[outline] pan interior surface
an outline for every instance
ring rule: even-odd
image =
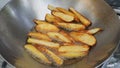
[[[92,22],[92,26],[90,26],[90,28],[99,27],[103,29],[104,30],[96,35],[95,35],[97,39],[97,44],[93,47],[92,48],[88,56],[87,56],[80,61],[76,63],[62,67],[60,68],[92,68],[96,66],[101,63],[111,55],[113,51],[116,47],[118,43],[119,39],[119,35],[120,23],[118,18],[114,11],[113,11],[111,7],[110,7],[102,0],[61,0],[12,0],[11,2],[4,7],[0,13],[0,52],[5,59],[10,63],[18,68],[40,68],[38,67],[45,68],[51,68],[48,66],[44,65],[37,62],[28,55],[24,49],[24,47],[23,47],[26,42],[27,37],[27,33],[30,32],[34,25],[33,20],[34,19],[40,19],[44,20],[45,16],[46,13],[50,13],[50,12],[47,8],[47,7],[49,4],[57,7],[62,7],[68,9],[69,7],[73,7],[74,8],[81,13],[86,17]]]

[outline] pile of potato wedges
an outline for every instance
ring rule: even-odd
[[[38,60],[36,61],[50,65],[54,65],[59,66],[63,65],[64,61],[67,60],[82,57],[86,56],[89,52],[90,48],[95,45],[97,40],[96,39],[94,35],[100,31],[101,31],[101,28],[98,28],[88,29],[89,26],[92,25],[91,21],[89,20],[73,8],[69,8],[68,10],[65,9],[60,7],[56,7],[49,5],[48,4],[48,8],[51,12],[51,14],[46,13],[45,20],[39,20],[37,19],[33,20],[36,25],[34,27],[35,31],[32,31],[28,33],[28,37],[27,42],[24,47],[25,47],[26,51],[30,53],[33,57],[34,58]]]

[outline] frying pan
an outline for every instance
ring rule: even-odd
[[[119,32],[120,26],[120,22],[117,16],[110,6],[107,4],[102,0],[13,0],[7,4],[0,12],[0,52],[3,57],[11,64],[18,68],[52,68],[52,67],[45,65],[41,64],[37,62],[29,56],[26,52],[23,47],[26,42],[27,37],[27,33],[33,28],[34,24],[32,20],[35,19],[44,19],[46,13],[50,13],[50,12],[47,8],[48,4],[50,4],[54,6],[57,6],[65,8],[73,7],[74,8],[81,13],[86,17],[92,22],[92,24],[89,28],[99,27],[103,29],[103,31],[95,35],[97,39],[97,43],[90,51],[89,55],[85,57],[80,61],[76,63],[69,65],[61,67],[62,68],[92,68],[97,66],[103,63],[113,52],[117,46],[118,43],[120,38],[119,33],[120,35],[120,30]]]

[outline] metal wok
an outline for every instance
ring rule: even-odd
[[[13,0],[7,4],[0,12],[0,52],[5,59],[11,64],[17,67],[18,68],[53,68],[39,63],[37,62],[29,56],[26,52],[23,47],[25,43],[27,37],[27,33],[31,30],[34,25],[35,24],[31,21],[36,18],[39,19],[44,19],[46,13],[50,13],[50,12],[47,8],[48,4],[54,5],[55,6],[59,6],[65,8],[73,7],[85,16],[90,20],[91,20],[92,24],[89,28],[99,27],[103,29],[103,32],[97,34],[96,36],[97,40],[97,44],[93,47],[92,48],[88,56],[78,62],[67,66],[61,67],[62,68],[92,68],[104,62],[113,52],[117,46],[119,40],[120,28],[120,22],[117,16],[111,7],[110,7],[102,0]]]

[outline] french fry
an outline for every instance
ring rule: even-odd
[[[49,47],[55,48],[59,48],[60,44],[56,43],[43,40],[34,39],[32,38],[28,38],[27,42],[29,43],[42,45]]]
[[[85,33],[81,32],[77,33],[79,32],[71,32],[70,35],[74,40],[84,43],[90,46],[96,45],[95,44],[96,42],[96,38],[92,35]]]
[[[61,34],[57,32],[48,32],[47,34],[51,39],[61,42],[70,42],[72,41],[68,39],[68,38]]]
[[[58,32],[59,30],[59,28],[58,28],[54,25],[47,23],[42,23],[37,25],[36,24],[35,30],[36,28],[36,31],[44,33],[51,32]]]
[[[74,20],[74,16],[72,16],[65,14],[61,12],[59,12],[53,11],[52,14],[57,17],[66,22],[70,22]]]
[[[75,52],[88,51],[89,50],[89,46],[87,45],[75,45],[73,46],[62,46],[57,50],[60,52]]]
[[[60,53],[59,55],[64,58],[69,59],[81,57],[85,56],[89,53],[88,52],[84,52],[80,51],[82,52],[70,52]]]
[[[44,63],[51,64],[51,60],[50,62],[45,55],[34,47],[34,46],[30,44],[27,44],[24,46],[27,51],[35,58],[36,58],[41,62],[42,61]]]
[[[86,29],[85,28],[85,26],[81,24],[68,23],[57,23],[58,26],[66,30],[71,31],[78,31]]]
[[[30,37],[42,40],[52,41],[51,40],[47,35],[41,33],[35,32],[32,32],[28,33],[28,37],[29,35]]]
[[[39,48],[38,46],[38,50],[43,51],[46,55],[47,53],[48,58],[49,56],[55,64],[56,65],[60,66],[61,65],[63,64],[63,60],[54,53],[46,48],[44,47]]]
[[[92,28],[94,29],[87,30],[86,33],[91,34],[95,34],[103,29],[99,28]]]
[[[81,14],[76,11],[75,9],[71,8],[68,9],[75,14],[75,15],[83,25],[88,26],[92,23],[91,22]]]
[[[48,5],[48,9],[52,11],[60,11],[56,9],[57,8],[51,5]]]

